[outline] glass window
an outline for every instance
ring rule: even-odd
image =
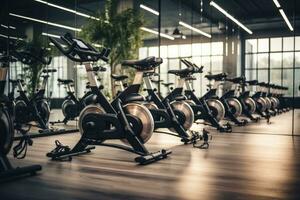
[[[300,52],[295,52],[295,66],[296,68],[300,68]]]
[[[284,70],[283,71],[283,86],[288,87],[289,89],[286,95],[287,96],[292,96],[293,94],[293,70],[291,69],[286,69]]]
[[[197,56],[201,55],[201,43],[196,43],[192,44],[192,56]]]
[[[258,68],[268,68],[268,60],[269,54],[265,53],[263,54],[258,54],[257,56]]]
[[[202,57],[198,56],[199,57],[193,57],[192,60],[196,65],[201,66],[202,64]],[[204,67],[205,67],[205,66],[204,65]]]
[[[257,72],[258,77],[258,81],[263,82],[268,82],[268,70],[258,70],[258,74]]]
[[[158,57],[158,47],[149,47],[148,51],[149,49],[148,56],[153,56]]]
[[[282,51],[282,38],[271,38],[270,41],[271,45],[270,45],[271,47],[271,51],[270,49],[271,53],[273,51]]]
[[[282,60],[283,64],[283,68],[293,68],[293,64],[294,54],[293,52],[289,52],[287,53],[283,53],[283,62]]]
[[[296,96],[300,97],[300,79],[296,77],[300,77],[300,69],[296,69],[295,72],[295,78],[296,76],[295,83],[295,88],[294,86],[295,96]]]
[[[202,61],[201,65],[204,66],[204,70],[207,71],[211,71],[211,60],[210,56],[204,56],[202,57]]]
[[[246,53],[256,53],[257,51],[257,39],[250,39],[246,40]]]
[[[281,85],[281,76],[282,70],[280,69],[272,69],[270,72],[270,81],[272,84],[276,84]]]
[[[269,40],[268,38],[264,38],[262,39],[258,39],[258,52],[268,52],[269,50]]]
[[[246,69],[256,69],[257,65],[257,54],[247,54],[245,58],[246,60],[245,65],[246,63]]]
[[[256,70],[246,70],[245,72],[246,76],[246,80],[256,80],[257,79],[257,75]]]
[[[204,43],[201,45],[202,49],[202,55],[211,55],[211,43]]]
[[[212,45],[212,55],[223,55],[223,42],[213,42]]]
[[[283,40],[283,51],[293,51],[294,49],[294,37],[284,37]]]
[[[160,46],[160,57],[163,58],[167,58],[168,56],[168,50],[167,46]]]
[[[179,45],[180,55],[180,57],[190,57],[192,54],[192,48],[190,44],[186,44],[188,45]]]
[[[169,67],[170,71],[172,69],[179,69],[180,65],[179,64],[179,59],[169,59]]]
[[[212,68],[213,69],[211,69],[213,73],[216,73],[223,72],[223,56],[212,56],[211,58]]]
[[[168,59],[164,59],[162,64],[161,64],[159,68],[160,70],[160,74],[167,74],[168,72]]]
[[[139,48],[139,59],[142,59],[147,57],[148,55],[148,48],[146,47],[141,47],[143,48]]]
[[[281,68],[282,66],[282,53],[270,53],[270,68]]]
[[[168,57],[171,58],[178,58],[179,56],[179,52],[178,45],[169,45],[168,48]]]
[[[300,36],[296,36],[298,37],[295,37],[295,50],[298,51],[300,50]]]

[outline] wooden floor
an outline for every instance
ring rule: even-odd
[[[153,151],[162,148],[170,148],[174,152],[168,159],[146,166],[136,165],[133,161],[135,155],[115,149],[104,147],[99,147],[90,154],[74,158],[72,162],[56,162],[48,160],[44,155],[53,148],[55,139],[71,146],[77,141],[80,135],[78,133],[74,134],[36,139],[33,146],[29,148],[28,157],[24,160],[11,160],[15,166],[22,166],[30,164],[41,164],[43,169],[38,175],[21,179],[13,182],[8,182],[0,185],[0,199],[5,200],[11,199],[15,200],[20,199],[47,199],[51,200],[58,199],[66,200],[97,199],[185,199],[204,200],[227,199],[231,200],[236,199],[280,199],[284,200],[291,199],[300,200],[300,137],[293,137],[280,134],[275,135],[269,133],[285,133],[288,128],[283,125],[291,123],[290,114],[286,113],[275,118],[270,126],[263,122],[258,125],[250,125],[238,130],[243,133],[236,132],[229,134],[213,133],[213,139],[209,150],[194,149],[191,145],[182,145],[177,139],[170,136],[159,134],[154,135],[147,146]],[[256,132],[260,126],[261,133]]]

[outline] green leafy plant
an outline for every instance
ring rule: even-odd
[[[42,70],[45,66],[41,63],[39,62],[35,62],[29,66],[23,68],[23,76],[27,81],[27,90],[29,97],[31,97],[35,94],[37,89],[38,89],[40,82],[40,76],[42,72]],[[32,40],[32,41],[25,43],[23,49],[29,51],[38,55],[43,51],[43,55],[45,56],[50,55],[50,52],[47,52],[46,49],[42,49],[43,46],[45,46],[45,40],[39,37],[37,37]]]
[[[138,54],[138,50],[142,43],[142,34],[140,29],[144,24],[144,20],[143,16],[136,11],[130,8],[122,11],[118,11],[119,0],[106,0],[105,8],[104,11],[99,14],[99,20],[95,20],[91,19],[82,29],[81,36],[90,41],[95,43],[102,44],[106,48],[110,48],[111,52],[109,58],[109,64],[111,68],[111,72],[115,74],[118,70],[117,67],[123,60],[128,59],[132,59],[137,58]],[[115,94],[114,87],[114,81],[111,82],[113,95]]]

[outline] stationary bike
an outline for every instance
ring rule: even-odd
[[[240,120],[239,118],[242,114],[243,113],[243,109],[242,105],[240,101],[236,95],[236,93],[240,84],[245,80],[245,77],[241,76],[241,77],[230,78],[226,77],[225,80],[225,81],[230,82],[232,83],[231,88],[231,89],[225,92],[220,99],[224,106],[226,111],[225,112],[225,117],[229,118],[232,121],[237,125],[239,126],[243,126],[247,124],[249,122],[248,121],[244,119]]]
[[[49,128],[47,124],[49,119],[50,113],[50,108],[48,102],[45,97],[46,86],[49,78],[49,73],[53,73],[56,72],[56,69],[44,69],[41,76],[43,79],[41,86],[38,91],[34,94],[32,98],[28,97],[21,81],[22,80],[16,80],[18,88],[19,96],[15,98],[15,124],[26,124],[33,121],[37,122],[38,126],[43,130],[40,131],[47,131]],[[42,53],[38,56],[34,55],[32,52],[24,51],[22,52],[17,52],[18,58],[21,62],[29,66],[36,62],[38,62],[44,65],[49,65],[51,62],[51,57],[47,60],[42,54]],[[11,92],[14,93],[14,91]]]
[[[24,167],[20,167],[14,168],[8,160],[7,155],[12,147],[14,135],[14,127],[10,111],[12,106],[7,96],[5,96],[4,91],[6,83],[6,79],[8,67],[9,67],[9,63],[13,59],[9,56],[0,56],[0,131],[0,182],[7,179],[14,178],[26,175],[34,175],[36,172],[41,170],[43,168],[39,165],[33,165]]]
[[[154,153],[149,152],[144,145],[152,136],[154,128],[154,122],[151,114],[148,109],[139,102],[144,98],[137,94],[142,80],[142,76],[137,76],[132,85],[129,86],[122,92],[110,103],[98,87],[98,82],[93,69],[91,62],[95,62],[100,59],[107,62],[108,58],[107,50],[103,49],[101,53],[99,52],[90,45],[82,40],[72,37],[72,35],[67,33],[61,39],[66,47],[65,49],[62,44],[53,38],[49,38],[60,51],[66,56],[73,61],[85,64],[86,71],[92,94],[90,97],[95,103],[85,107],[80,114],[78,122],[81,138],[77,144],[71,149],[64,149],[59,145],[51,152],[46,155],[55,160],[60,160],[69,159],[73,156],[88,153],[95,147],[90,147],[89,145],[107,146],[122,149],[140,155],[134,160],[141,164],[146,164],[166,158],[172,152],[164,149]],[[129,65],[135,68],[139,71],[147,69],[152,70],[161,63],[161,59],[152,57],[137,61],[124,61],[124,64]],[[119,139],[127,145],[105,143],[106,140],[114,140]]]
[[[248,88],[249,86],[254,85],[258,82],[256,80],[248,81],[247,81],[244,79],[241,83],[241,90],[239,95],[238,98],[241,104],[243,109],[242,111],[243,115],[244,115],[252,121],[254,122],[258,122],[260,119],[260,117],[256,116],[255,117],[256,107],[256,102],[250,95],[250,91]]]
[[[210,98],[214,93],[215,95],[215,90],[209,90],[205,95],[200,98],[199,98],[195,95],[194,90],[191,85],[190,82],[195,80],[195,78],[191,75],[199,73],[203,73],[203,66],[199,67],[195,64],[183,59],[180,61],[183,63],[191,69],[188,73],[181,77],[182,81],[185,83],[186,87],[185,91],[184,91],[189,103],[191,106],[195,114],[195,121],[201,119],[205,120],[207,122],[213,127],[215,127],[218,131],[223,132],[231,132],[232,130],[230,124],[227,124],[223,125],[219,122],[223,119],[225,115],[225,109],[221,101],[217,99]]]
[[[157,93],[152,84],[151,76],[155,73],[147,70],[143,75],[147,93],[148,93],[147,100],[148,103],[146,104],[152,114],[155,121],[155,128],[170,128],[168,129],[174,133],[166,133],[180,138],[185,144],[190,143],[194,143],[198,140],[202,139],[198,132],[190,131],[190,129],[194,122],[194,114],[192,109],[190,105],[186,102],[186,98],[183,94],[183,87],[179,86],[174,90],[169,93],[165,98],[161,98]],[[190,69],[185,69],[180,71],[174,71],[170,70],[169,73],[184,74]],[[204,138],[208,138],[207,137],[208,132],[204,130]]]

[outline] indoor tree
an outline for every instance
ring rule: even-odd
[[[138,50],[142,43],[142,34],[140,29],[144,24],[144,18],[138,12],[131,8],[128,8],[124,10],[120,10],[119,3],[121,2],[118,0],[106,0],[105,7],[104,11],[99,14],[99,20],[90,19],[88,23],[82,28],[82,36],[86,39],[92,42],[96,43],[101,44],[106,48],[112,49],[109,58],[109,64],[111,68],[111,73],[117,73],[117,67],[123,60],[128,59],[133,59],[137,58],[138,54]],[[115,94],[113,81],[111,81],[113,95]]]

